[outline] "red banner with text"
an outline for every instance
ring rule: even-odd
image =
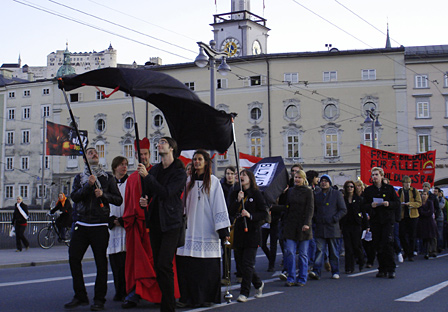
[[[435,174],[435,169],[436,151],[431,151],[424,153],[414,155],[397,153],[376,149],[361,144],[360,158],[361,172],[361,179],[365,184],[372,185],[371,174],[371,169],[374,167],[381,167],[385,173],[385,177],[389,179],[392,186],[402,187],[401,179],[406,175],[410,177],[412,182],[412,186],[418,189],[422,189],[422,184],[425,182],[429,182],[433,187]]]

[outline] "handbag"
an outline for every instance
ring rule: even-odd
[[[9,237],[12,237],[16,236],[15,229],[14,225],[13,227],[12,225],[10,232],[9,233]]]
[[[186,233],[187,223],[187,215],[185,214],[183,214],[182,220],[182,224],[180,234],[178,240],[177,247],[183,247],[185,244]]]

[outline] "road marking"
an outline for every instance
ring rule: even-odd
[[[203,311],[207,311],[213,309],[224,307],[226,307],[230,305],[237,304],[236,298],[232,301],[233,302],[227,303],[216,304],[210,307],[199,308],[197,309],[187,310],[187,312],[190,311],[197,311],[195,312]],[[281,294],[284,292],[278,291],[273,291],[275,292],[271,292],[263,294],[263,297],[259,298],[258,299],[258,300],[262,299],[266,297],[274,296],[275,295]],[[249,296],[248,301],[251,301],[256,299],[258,298],[250,297]]]
[[[11,282],[0,283],[0,287],[14,286],[21,285],[32,284],[50,282],[56,281],[67,280],[72,279],[72,276],[67,276],[63,277],[60,277],[48,278],[32,280],[25,281]],[[84,278],[89,277],[95,277],[97,273],[92,273],[88,274],[83,274]],[[112,272],[108,272],[108,274],[112,274]]]
[[[378,272],[378,270],[377,269],[373,269],[375,270],[371,270],[357,273],[353,274],[350,274],[346,276],[348,277],[356,277],[365,275]]]
[[[411,294],[395,300],[395,301],[408,302],[420,302],[430,296],[434,294],[444,288],[448,286],[448,281],[446,281],[419,291],[415,292]]]

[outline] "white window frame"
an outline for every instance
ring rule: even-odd
[[[125,116],[124,120],[123,121],[123,126],[126,132],[127,131],[132,131],[134,127],[134,120],[132,116]]]
[[[228,87],[228,79],[226,78],[220,78],[216,80],[216,89],[227,89]]]
[[[15,197],[14,194],[14,185],[5,185],[5,199],[13,199]]]
[[[428,75],[424,74],[426,75],[416,75],[415,78],[415,88],[418,89],[424,88],[428,88]]]
[[[106,98],[103,91],[96,91],[96,99],[98,100],[102,100],[106,99]]]
[[[325,158],[335,158],[340,156],[339,147],[339,134],[337,129],[333,128],[329,128],[325,130],[324,134],[324,138]],[[333,139],[336,138],[335,140]]]
[[[42,95],[46,96],[50,95],[50,89],[48,88],[43,88],[42,91]]]
[[[30,119],[31,111],[31,107],[23,107],[22,110],[22,120],[28,120]]]
[[[190,90],[195,91],[195,82],[186,82],[184,83]]]
[[[99,159],[99,163],[104,166],[106,166],[106,146],[105,142],[101,141],[97,141],[95,145],[95,149],[97,150]]]
[[[370,147],[373,147],[372,142],[372,129],[371,127],[369,128],[365,128],[363,134],[363,144]],[[378,142],[378,129],[375,129],[375,142],[379,143]],[[377,147],[378,149],[378,144]]]
[[[28,90],[23,90],[23,97],[26,98],[31,97],[31,90],[27,89]]]
[[[38,184],[37,187],[37,198],[46,198],[47,196],[47,185],[44,184],[43,187],[43,195],[42,192],[42,184]]]
[[[337,71],[324,71],[323,74],[323,82],[330,82],[337,81]]]
[[[14,139],[15,135],[14,131],[6,131],[5,136],[5,141],[6,145],[14,145],[15,137]]]
[[[134,151],[134,146],[132,142],[128,141],[123,144],[123,153],[124,157],[126,157],[128,161],[128,165],[133,165],[134,163],[135,156]]]
[[[431,138],[430,134],[418,134],[417,137],[417,152],[419,153],[423,153],[427,152],[431,150]],[[422,144],[423,143],[427,146],[422,146]],[[426,141],[425,139],[426,137]]]
[[[29,195],[29,185],[25,184],[19,184],[19,195],[24,199],[28,199]]]
[[[12,91],[8,92],[8,98],[11,99],[15,99],[15,91]]]
[[[446,96],[444,97],[445,103],[445,118],[448,118],[448,96]]]
[[[249,143],[250,141],[249,148],[249,154],[257,157],[263,157],[263,137],[261,131],[253,131],[253,132],[249,134]]]
[[[79,93],[72,93],[68,95],[70,96],[69,97],[70,103],[76,103],[81,101],[81,95],[83,94]],[[76,100],[75,98],[76,95]]]
[[[21,170],[29,170],[30,164],[30,160],[29,156],[22,156],[20,159],[20,165]]]
[[[284,73],[284,82],[288,83],[289,84],[297,84],[299,81],[299,73],[297,72],[289,73]]]
[[[376,80],[376,69],[363,69],[362,68],[361,73],[362,80]]]
[[[444,75],[444,87],[448,87],[448,73],[447,71]]]
[[[107,127],[107,124],[105,118],[101,118],[100,116],[95,122],[95,131],[99,134],[101,134],[105,132]],[[102,128],[101,130],[100,128],[100,124]]]
[[[43,105],[41,108],[41,117],[50,117],[50,105]]]
[[[45,156],[45,169],[50,169],[50,163],[49,159],[50,160],[49,156]],[[42,169],[42,156],[40,156],[40,161],[39,168]]]
[[[22,130],[21,137],[21,144],[30,144],[31,138],[31,132],[28,128],[27,130]]]
[[[77,168],[78,166],[78,157],[73,155],[69,156],[67,156],[67,168]]]
[[[5,157],[5,169],[6,171],[10,171],[14,170],[14,157]]]
[[[294,159],[298,159],[301,157],[300,150],[300,135],[297,131],[293,131],[291,130],[287,132],[286,137],[286,158]],[[297,152],[297,156],[293,155]]]
[[[15,108],[8,108],[7,111],[7,119],[10,120],[15,120]]]
[[[416,111],[416,118],[419,119],[426,119],[430,118],[430,105],[429,101],[417,101],[416,106],[417,106]]]

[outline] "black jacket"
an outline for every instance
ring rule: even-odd
[[[347,209],[347,213],[340,221],[341,228],[353,226],[358,226],[364,228],[369,228],[367,215],[362,201],[362,197],[358,196],[359,195],[354,194],[350,204],[345,196],[344,198]]]
[[[370,224],[391,224],[395,223],[396,216],[396,212],[400,211],[401,205],[400,201],[394,188],[390,185],[382,183],[380,188],[378,188],[374,185],[367,187],[364,192],[364,208],[370,217]],[[389,202],[388,208],[382,205],[372,209],[371,203],[372,204],[374,198],[381,198],[385,201]]]
[[[287,207],[285,215],[283,218],[283,238],[292,240],[299,241],[309,240],[313,238],[312,231],[312,219],[314,211],[314,195],[312,190],[307,186],[295,186],[288,189],[287,198]],[[309,225],[309,230],[304,232],[301,228],[305,225]]]
[[[103,191],[103,195],[100,199],[95,196],[94,192],[95,186],[90,186],[88,182],[81,186],[81,174],[78,174],[74,180],[72,191],[70,197],[76,205],[76,220],[82,222],[93,224],[104,223],[108,223],[110,211],[109,203],[118,206],[122,204],[123,200],[115,179],[112,175],[103,176],[97,177],[100,183]],[[100,202],[103,202],[103,207],[100,207]]]
[[[55,207],[56,208],[51,209],[50,213],[54,213],[58,210],[62,212],[58,219],[61,224],[66,227],[70,227],[72,223],[72,206],[70,200],[67,198],[63,207],[61,202],[59,200],[57,203]]]
[[[13,214],[12,223],[12,225],[19,224],[27,224],[27,221],[22,215],[17,207],[17,203],[16,202]],[[22,202],[20,205],[24,212],[29,216],[28,207],[27,205]]]
[[[245,233],[244,226],[244,217],[239,217],[240,213],[239,209],[241,204],[238,200],[238,194],[240,190],[236,189],[230,194],[229,213],[232,218],[236,218],[234,229],[234,247],[237,248],[251,247],[255,248],[260,245],[261,235],[260,227],[268,217],[268,207],[260,191],[251,189],[244,191],[246,199],[244,207],[251,215],[251,219],[246,217],[248,231]]]
[[[162,232],[181,227],[182,225],[183,207],[181,196],[184,189],[187,177],[182,163],[179,159],[175,159],[171,165],[165,169],[163,169],[163,165],[160,163],[154,166],[144,180],[144,192],[150,202],[149,209],[146,217],[147,227],[152,222],[151,217],[155,215],[153,210],[157,209],[160,225]]]

